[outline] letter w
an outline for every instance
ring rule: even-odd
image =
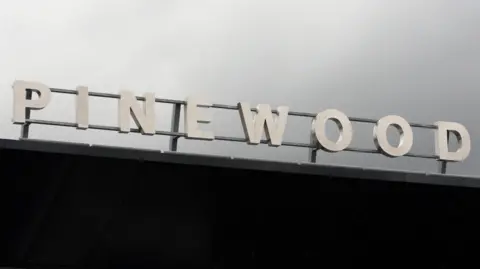
[[[289,108],[286,106],[277,107],[278,115],[274,118],[270,105],[266,104],[259,104],[257,107],[257,111],[253,117],[249,103],[242,102],[238,104],[244,132],[248,143],[256,145],[260,143],[264,131],[265,131],[266,137],[269,142],[269,145],[277,147],[281,145],[284,132],[286,126]]]

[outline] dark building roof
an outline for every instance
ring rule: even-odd
[[[367,169],[359,167],[336,166],[306,163],[307,162],[300,163],[269,161],[254,159],[236,158],[225,156],[219,156],[192,154],[175,152],[167,152],[156,150],[149,150],[74,143],[35,140],[31,139],[25,140],[12,140],[0,139],[0,149],[9,149],[44,152],[49,153],[69,154],[78,155],[124,159],[193,165],[200,165],[212,167],[279,172],[311,175],[343,177],[361,179],[368,179],[428,184],[473,187],[480,187],[480,177],[463,176],[388,170],[372,169]]]
[[[476,178],[326,166],[307,164],[297,164],[175,153],[28,140],[24,141],[0,140],[1,179],[0,190],[2,219],[0,233],[3,248],[0,254],[0,266],[38,268],[318,268],[339,268],[379,265],[383,268],[406,268],[416,266],[428,268],[461,268],[463,263],[475,268],[477,250],[467,242],[480,239],[480,222],[477,216],[480,211],[480,192]]]

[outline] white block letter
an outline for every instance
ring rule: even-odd
[[[76,105],[76,117],[77,129],[88,129],[89,123],[89,111],[88,88],[83,86],[78,86],[76,90],[77,90]]]
[[[13,109],[13,122],[17,124],[25,123],[25,116],[26,108],[35,110],[39,110],[44,108],[49,102],[51,98],[51,92],[49,88],[45,85],[40,83],[18,80],[14,82],[13,87],[14,95],[13,93],[14,100]],[[26,93],[28,89],[38,94],[38,98],[29,100],[26,99]]]
[[[413,131],[411,127],[407,121],[402,117],[393,115],[389,115],[382,118],[378,121],[374,128],[373,134],[374,136],[374,141],[377,148],[379,150],[385,155],[391,157],[399,157],[407,154],[410,150],[413,144]],[[390,125],[396,128],[400,135],[400,142],[398,147],[391,146],[388,141],[387,134],[387,130]]]
[[[284,132],[286,126],[289,108],[286,106],[281,106],[277,108],[278,116],[274,119],[270,105],[266,104],[259,104],[257,107],[257,111],[253,117],[249,103],[242,103],[244,102],[238,104],[244,132],[248,143],[255,145],[260,143],[264,130],[270,146],[281,146]]]
[[[185,115],[185,122],[184,120],[185,127],[185,131],[187,135],[186,138],[206,140],[214,140],[214,135],[212,131],[205,131],[199,129],[199,123],[206,124],[210,123],[211,121],[210,117],[209,117],[203,113],[205,111],[200,110],[199,107],[207,108],[211,106],[211,105],[201,101],[195,98],[187,98],[186,104]]]
[[[320,146],[325,150],[329,152],[336,152],[341,151],[348,147],[352,141],[353,135],[353,128],[351,123],[347,116],[343,113],[337,110],[333,109],[328,109],[318,114],[316,118],[312,124],[312,130]],[[325,125],[329,119],[334,121],[339,129],[340,133],[339,137],[337,141],[332,141],[327,138],[326,133]]]
[[[462,125],[458,123],[452,122],[446,122],[440,121],[435,123],[437,130],[435,130],[435,144],[436,154],[439,160],[452,161],[457,162],[465,160],[468,156],[470,152],[471,148],[471,141],[470,136],[466,128]],[[455,134],[460,144],[459,149],[454,152],[449,152],[448,145],[448,136],[447,138],[449,132]]]
[[[153,93],[148,93],[144,95],[145,101],[143,107],[143,112],[135,96],[131,92],[127,91],[123,91],[120,93],[119,108],[119,125],[121,133],[126,133],[130,132],[130,116],[133,118],[136,124],[140,129],[143,134],[147,135],[151,135],[155,134],[155,106],[154,108],[155,101],[155,97]]]

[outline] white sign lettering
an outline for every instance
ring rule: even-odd
[[[136,124],[141,130],[143,134],[147,135],[151,135],[155,134],[155,112],[154,107],[155,101],[155,97],[153,93],[149,93],[145,94],[145,101],[143,107],[143,112],[135,96],[131,92],[127,91],[120,91],[119,107],[119,125],[121,133],[126,133],[130,132],[130,115],[134,120]]]
[[[439,159],[449,161],[462,161],[466,159],[470,153],[471,147],[471,143],[470,136],[466,128],[462,125],[458,123],[454,122],[446,122],[440,121],[435,123],[437,130],[435,130],[435,135],[436,153],[439,157]],[[460,143],[460,146],[458,150],[454,152],[450,152],[448,148],[448,134],[449,132],[454,134],[457,138]]]
[[[408,122],[402,117],[393,115],[389,115],[382,118],[378,121],[374,128],[374,141],[377,148],[386,155],[392,157],[399,157],[404,155],[408,153],[411,149],[413,145],[413,131],[410,126]],[[395,127],[400,134],[400,141],[397,147],[392,146],[388,141],[387,136],[387,130],[389,126]]]
[[[255,145],[260,143],[264,131],[270,146],[277,147],[281,145],[284,131],[286,126],[289,108],[285,106],[281,106],[277,108],[278,116],[274,118],[270,105],[266,104],[261,104],[257,106],[257,112],[253,115],[252,115],[250,104],[242,102],[238,104],[241,119],[245,135],[249,144]]]
[[[185,121],[184,119],[186,135],[187,138],[207,140],[213,140],[214,136],[213,132],[209,131],[199,130],[199,123],[206,124],[210,123],[211,119],[204,114],[205,111],[200,110],[201,107],[206,108],[210,107],[211,105],[196,99],[197,98],[187,98],[186,104],[185,115]]]
[[[350,144],[352,140],[353,136],[353,128],[351,123],[347,116],[343,113],[337,110],[333,109],[328,109],[318,114],[312,124],[312,129],[320,147],[326,151],[331,152],[336,152],[341,151],[347,148]],[[339,129],[340,133],[338,140],[334,142],[328,139],[326,135],[326,131],[325,126],[328,120],[333,120],[336,124]]]
[[[79,86],[75,89],[77,90],[76,107],[76,117],[77,129],[88,129],[89,123],[89,109],[88,88],[83,86]]]
[[[25,118],[26,108],[30,109],[39,110],[45,108],[50,101],[51,97],[51,91],[46,85],[39,83],[18,80],[14,82],[13,87],[14,104],[13,107],[13,123],[25,123]],[[26,99],[27,89],[38,94],[38,98],[29,100]]]
[[[270,146],[277,147],[282,145],[283,137],[286,128],[289,111],[288,106],[279,106],[273,113],[270,104],[259,104],[253,112],[249,103],[242,102],[237,105],[247,144],[255,145],[259,144],[264,134]],[[339,152],[347,149],[351,142],[354,134],[352,124],[348,117],[343,113],[335,109],[329,109],[317,114],[312,123],[312,135],[318,148],[330,152]],[[378,151],[389,157],[400,157],[409,153],[414,143],[414,136],[411,126],[404,118],[394,115],[389,115],[378,120],[373,129],[373,139]],[[132,118],[143,135],[152,135],[156,134],[155,125],[155,96],[152,92],[145,94],[143,99],[138,100],[131,91],[121,91],[119,95],[118,110],[118,129],[120,133],[130,133],[130,122]],[[464,161],[471,152],[471,140],[467,129],[459,123],[453,122],[437,121],[435,125],[435,152],[438,160],[457,162]],[[14,98],[13,111],[13,123],[22,124],[26,122],[26,109],[38,110],[44,108],[49,104],[51,97],[51,90],[46,85],[36,82],[18,80],[13,83]],[[201,129],[199,125],[211,123],[211,118],[204,114],[205,110],[213,105],[195,98],[187,98],[185,106],[185,135],[187,139],[215,140],[214,132]],[[79,86],[74,93],[76,93],[76,124],[78,129],[89,129],[89,92],[87,87]],[[326,135],[325,126],[328,120],[334,121],[339,129],[340,135],[337,141],[331,141]],[[392,146],[387,139],[387,130],[390,126],[395,127],[400,134],[400,141],[398,146]],[[449,151],[448,142],[448,134],[454,134],[460,144],[459,148],[455,151]],[[27,98],[27,91],[38,93],[36,98]]]

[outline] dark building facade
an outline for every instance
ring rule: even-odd
[[[304,164],[284,163],[104,147],[28,140],[24,141],[0,140],[2,216],[1,231],[3,250],[0,254],[0,266],[20,268],[313,268],[357,268],[362,265],[389,268],[409,268],[417,265],[426,268],[459,268],[466,264],[471,269],[480,263],[476,259],[478,248],[475,243],[479,238],[480,222],[477,217],[480,210],[480,181],[476,178],[459,177]]]

